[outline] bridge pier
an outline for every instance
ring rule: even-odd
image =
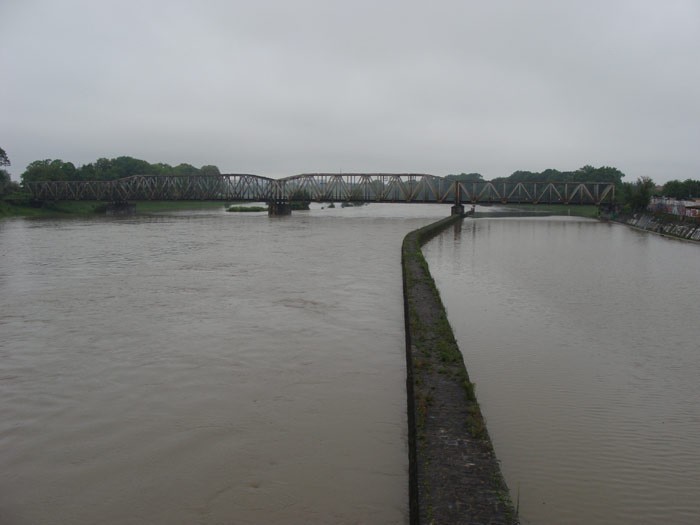
[[[459,181],[454,181],[454,189],[455,197],[454,204],[451,209],[451,215],[453,216],[457,215],[464,216],[464,205],[462,204],[461,191],[461,186]]]
[[[451,207],[451,215],[464,215],[464,209],[465,211],[464,205],[460,204],[456,204]]]
[[[292,210],[291,203],[287,201],[272,201],[268,203],[268,216],[280,216],[291,215]]]

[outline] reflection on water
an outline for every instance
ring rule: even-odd
[[[700,327],[698,320],[700,297],[700,247],[611,225],[580,219],[471,219],[429,243],[425,251],[477,391],[497,453],[514,498],[519,498],[522,523],[543,524],[577,523],[598,524],[650,523],[698,524],[700,517]]]
[[[357,209],[315,210],[283,218],[215,212],[181,213],[151,217],[93,220],[0,220],[0,524],[79,523],[404,523],[407,519],[407,478],[405,368],[400,246],[404,233],[448,214],[449,206],[371,206]]]

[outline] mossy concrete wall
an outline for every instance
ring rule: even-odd
[[[406,340],[409,440],[410,520],[412,524],[446,523],[455,524],[487,523],[492,524],[512,524],[518,521],[478,404],[461,354],[448,321],[445,310],[421,249],[423,244],[448,227],[461,225],[462,217],[455,215],[410,233],[404,239],[402,251]]]

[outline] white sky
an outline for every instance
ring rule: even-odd
[[[100,158],[127,155],[153,162],[215,164],[225,173],[245,172],[275,177],[307,172],[423,172],[438,175],[477,171],[489,179],[519,170],[576,169],[586,164],[615,166],[627,174],[626,181],[649,175],[659,184],[671,179],[700,178],[700,1],[694,0],[432,0],[352,0],[161,1],[137,0],[0,0],[0,145],[13,161],[9,170],[17,180],[30,161],[49,158],[70,161],[78,166]]]

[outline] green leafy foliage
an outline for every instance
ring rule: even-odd
[[[220,175],[218,167],[209,164],[199,169],[190,164],[183,163],[174,167],[164,163],[151,164],[147,161],[127,156],[121,156],[114,159],[100,158],[95,161],[76,168],[72,163],[56,159],[37,160],[29,164],[21,176],[22,182],[43,181],[64,181],[73,180],[77,181],[92,180],[115,180],[137,175]]]
[[[43,180],[44,181],[76,180],[76,168],[72,163],[63,161],[59,159],[47,159],[34,161],[28,165],[21,177],[23,182]]]
[[[290,204],[293,210],[308,210],[310,207],[311,197],[308,191],[304,189],[296,189],[289,195]]]
[[[664,196],[679,199],[689,199],[700,198],[700,180],[686,179],[685,181],[673,180],[665,183],[660,193]]]
[[[199,174],[202,175],[219,175],[221,174],[218,167],[214,165],[203,165],[199,170]]]
[[[12,181],[9,173],[5,169],[0,169],[0,197],[4,197],[19,191],[19,184]]]
[[[655,185],[651,178],[647,177],[639,177],[635,183],[624,183],[621,187],[621,201],[626,212],[636,212],[645,210],[649,204]]]
[[[0,166],[8,166],[11,164],[7,154],[4,149],[0,147]]]
[[[0,169],[0,197],[3,197],[19,190],[19,185],[11,180],[10,174],[4,169]],[[8,166],[11,164],[6,152],[3,148],[0,148],[0,166]]]
[[[507,177],[493,179],[492,182],[572,182],[576,183],[583,182],[612,182],[616,184],[620,184],[625,174],[616,168],[608,166],[604,166],[597,168],[590,165],[586,165],[574,171],[561,171],[554,169],[547,169],[541,172],[520,171],[516,171]]]
[[[444,177],[448,180],[453,180],[461,182],[479,182],[484,180],[482,175],[478,173],[462,173],[458,175],[451,174]]]

